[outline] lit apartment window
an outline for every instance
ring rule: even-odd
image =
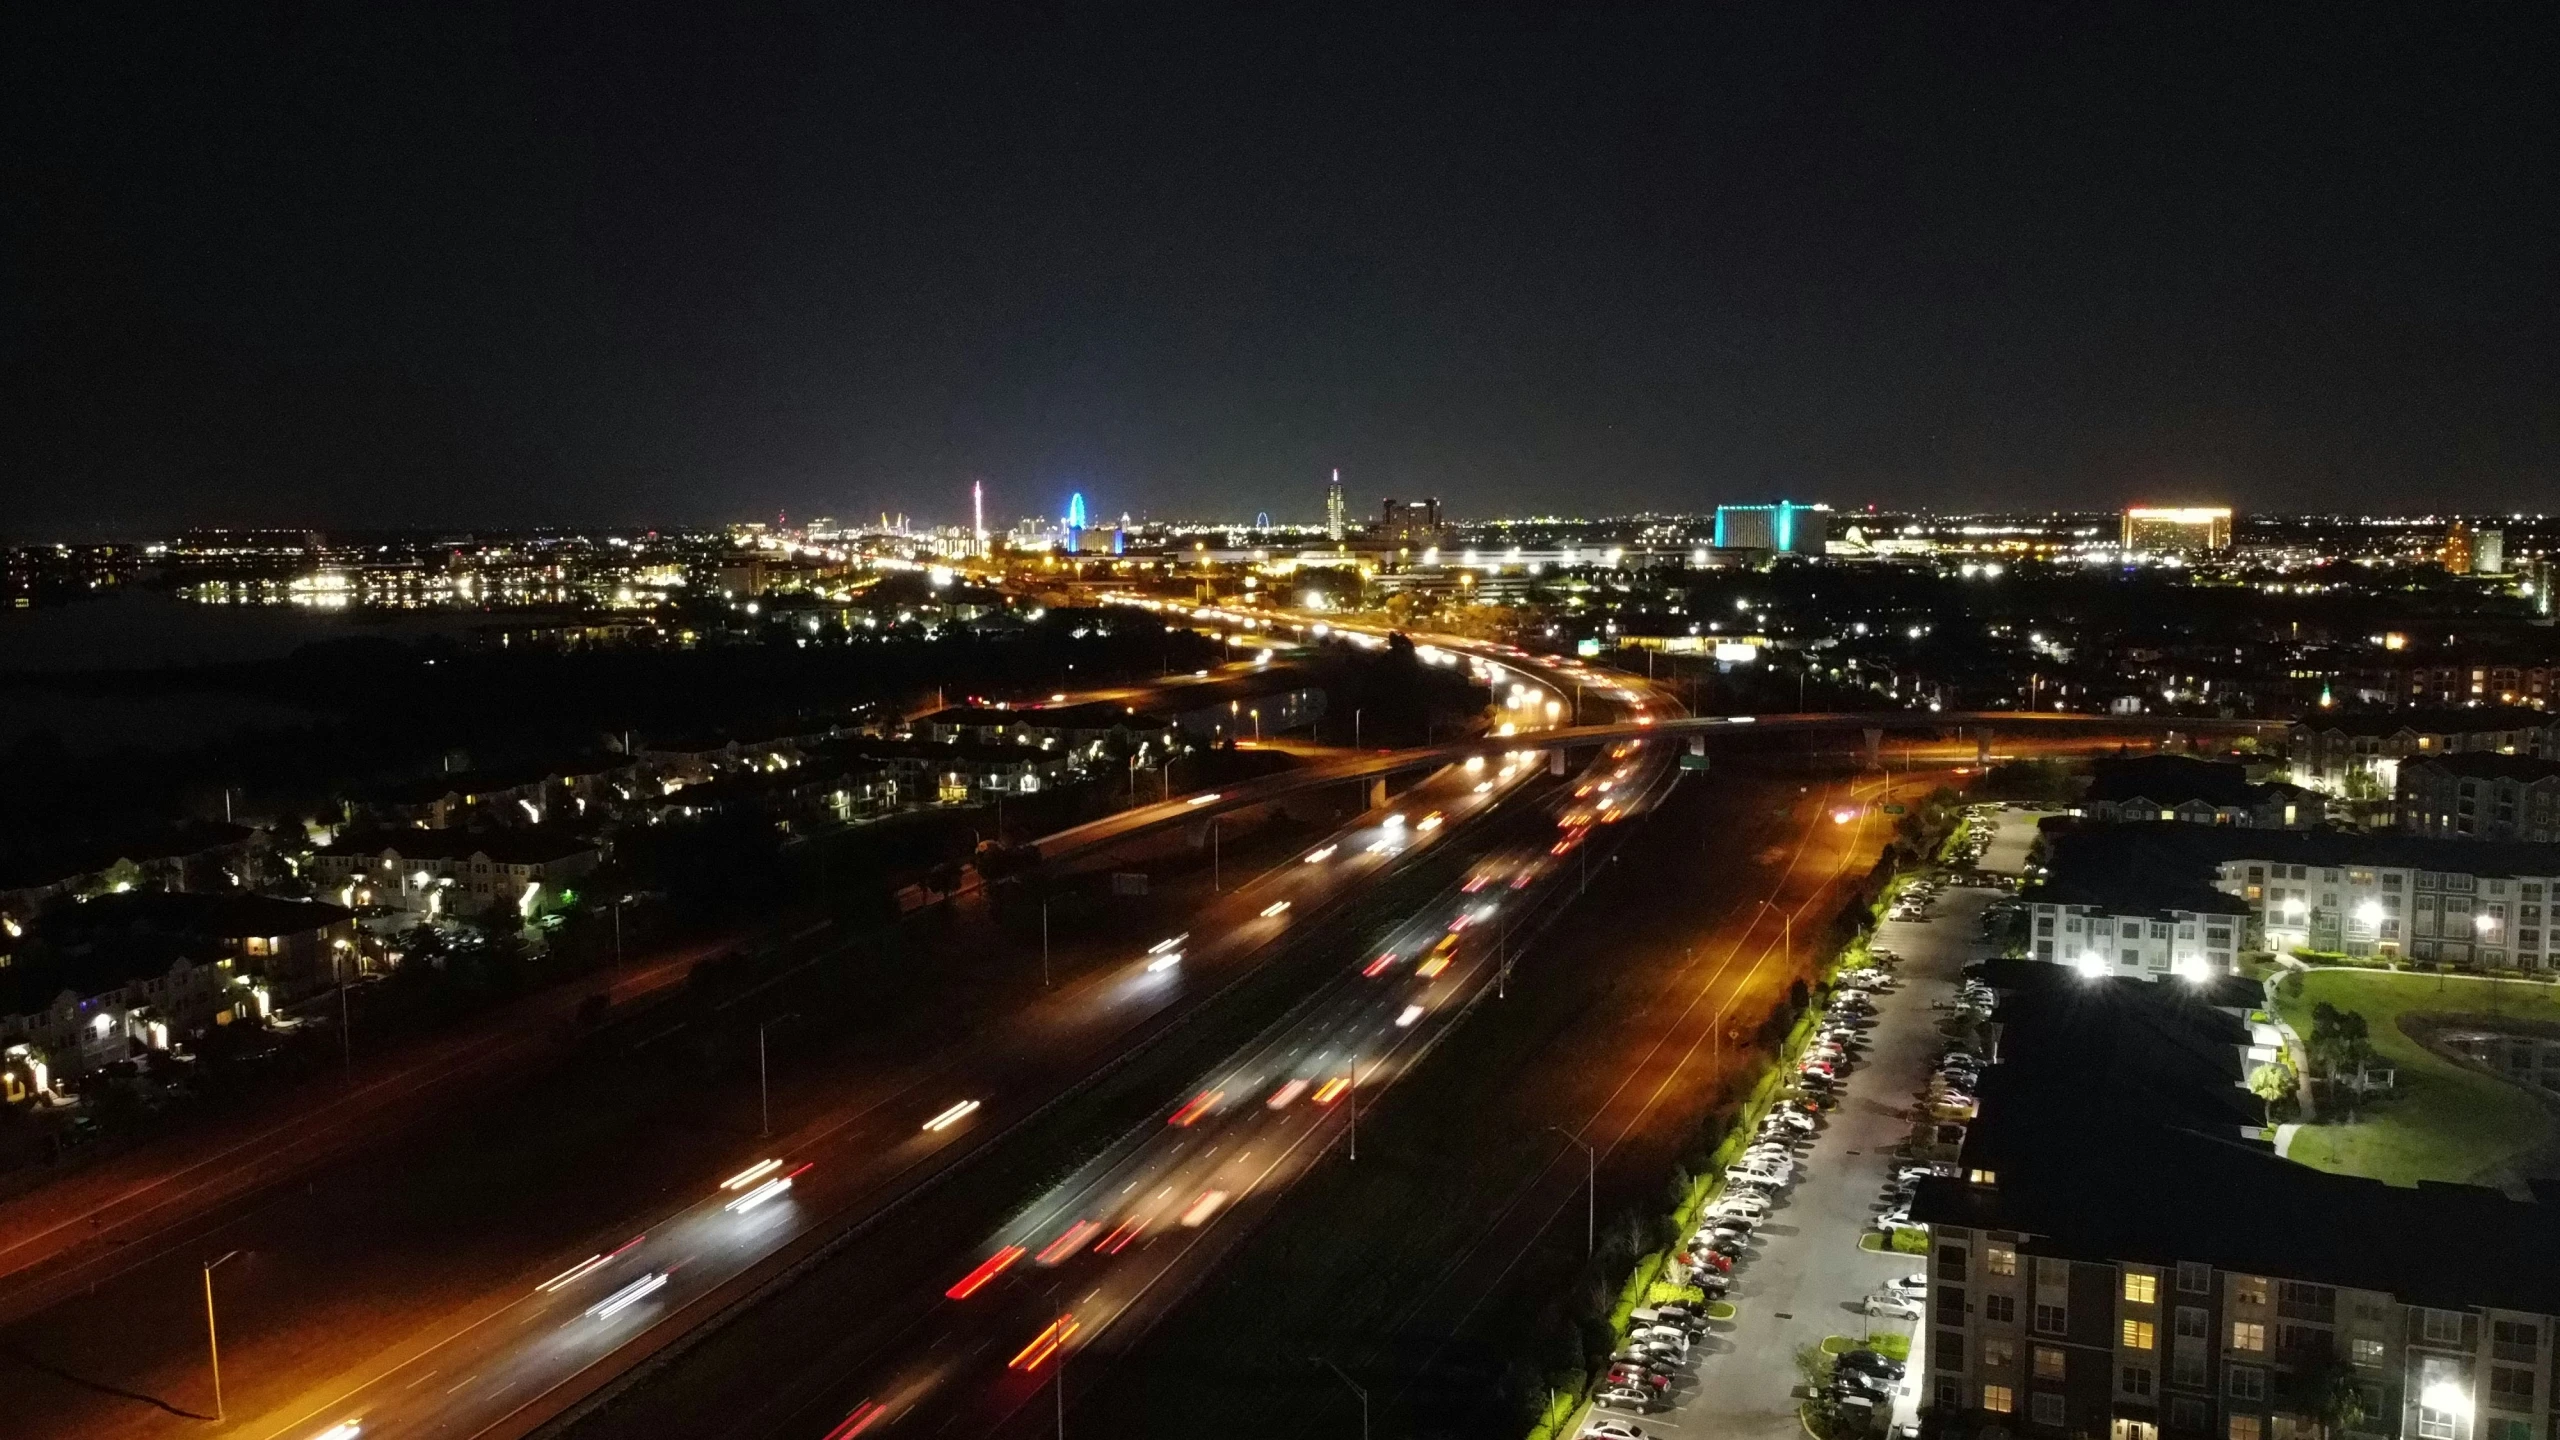
[[[1981,1389],[1981,1408],[1991,1413],[2007,1415],[2014,1411],[2014,1398],[2012,1388],[2004,1385],[1986,1384]]]
[[[2232,1324],[2230,1347],[2235,1350],[2262,1354],[2266,1347],[2266,1326],[2260,1322],[2236,1321]]]
[[[2458,1418],[2453,1412],[2433,1409],[2422,1405],[2417,1408],[2416,1434],[2423,1440],[2453,1440],[2457,1433]]]
[[[2127,1272],[2123,1278],[2123,1297],[2125,1301],[2146,1305],[2156,1303],[2157,1295],[2157,1276],[2152,1274]]]
[[[2065,1378],[2066,1354],[2061,1348],[2040,1345],[2032,1348],[2033,1376],[2040,1380],[2061,1381]]]
[[[2153,1322],[2127,1318],[2120,1321],[2120,1340],[2123,1348],[2148,1351],[2155,1347],[2155,1328]]]
[[[2254,1415],[2234,1415],[2229,1418],[2226,1440],[2263,1440],[2263,1423],[2262,1418]]]
[[[2231,1283],[2231,1298],[2234,1303],[2244,1305],[2263,1305],[2267,1303],[2267,1282],[2264,1277],[2244,1276],[2234,1276]]]
[[[2352,1360],[2355,1365],[2365,1367],[2378,1367],[2383,1364],[2386,1348],[2384,1342],[2374,1339],[2358,1338],[2352,1342]]]
[[[2015,1250],[1994,1245],[1986,1249],[1986,1263],[1989,1273],[1996,1276],[2013,1276],[2017,1271]]]

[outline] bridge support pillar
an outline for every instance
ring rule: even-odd
[[[1386,776],[1381,775],[1370,780],[1367,787],[1365,808],[1372,809],[1382,808],[1388,803],[1388,793]]]
[[[1881,759],[1880,750],[1883,733],[1882,727],[1866,727],[1863,732],[1866,744],[1867,764],[1870,768],[1881,768]]]

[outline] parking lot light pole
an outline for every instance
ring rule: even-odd
[[[1369,1440],[1369,1401],[1368,1392],[1355,1382],[1330,1359],[1318,1356],[1316,1360],[1334,1373],[1358,1397],[1361,1409],[1361,1440]]]
[[[1582,1149],[1586,1155],[1586,1255],[1596,1252],[1596,1149],[1588,1143],[1559,1125],[1550,1125],[1548,1128]]]

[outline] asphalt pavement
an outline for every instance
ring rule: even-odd
[[[1736,1318],[1716,1325],[1693,1353],[1693,1376],[1674,1386],[1671,1406],[1635,1420],[1649,1435],[1777,1440],[1802,1434],[1797,1411],[1804,1395],[1795,1357],[1801,1348],[1833,1336],[1912,1331],[1909,1321],[1866,1320],[1858,1302],[1892,1278],[1922,1269],[1922,1256],[1862,1251],[1861,1238],[1872,1233],[1895,1148],[1909,1135],[1915,1092],[1924,1084],[1941,1044],[1931,1003],[1951,997],[1961,970],[1977,952],[1978,917],[1995,892],[1951,889],[1942,896],[1931,919],[1885,921],[1874,943],[1903,957],[1901,987],[1880,999],[1868,1057],[1843,1088],[1843,1102],[1801,1157],[1798,1182],[1776,1206],[1735,1276]],[[1917,1352],[1897,1408],[1908,1418],[1922,1358]]]

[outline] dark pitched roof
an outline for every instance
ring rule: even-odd
[[[515,864],[548,863],[600,848],[598,840],[561,827],[525,827],[498,829],[396,829],[345,832],[317,852],[321,855],[375,857],[389,850],[406,859],[460,860],[477,853],[499,862]]]
[[[2482,707],[2310,714],[2292,722],[2315,731],[2330,731],[2353,736],[2387,736],[2405,731],[2420,734],[2463,734],[2560,726],[2560,715],[2521,707]]]
[[[2248,807],[2269,793],[2267,788],[2250,784],[2243,764],[2201,760],[2179,755],[2156,755],[2117,759],[2101,759],[2093,763],[2093,779],[2085,800],[2113,804],[2141,798],[2171,806],[2200,799],[2215,806]]]
[[[2542,1207],[2471,1187],[2428,1184],[2409,1189],[2318,1171],[2276,1157],[2269,1146],[2242,1133],[2263,1111],[2239,1086],[2245,1027],[2229,1014],[2178,986],[2112,979],[2084,981],[2054,966],[2052,976],[2005,995],[1999,1008],[2000,1058],[1983,1076],[1979,1112],[1963,1144],[1965,1167],[1994,1172],[1991,1185],[1944,1178],[1922,1183],[1913,1215],[1930,1223],[2029,1232],[2028,1253],[2169,1266],[2186,1259],[2244,1272],[2389,1291],[2406,1302],[2454,1307],[2492,1305],[2548,1313],[2560,1291],[2560,1228]]]
[[[2215,867],[2227,861],[2252,859],[2326,867],[2367,866],[2499,876],[2560,876],[2560,844],[2447,839],[2383,832],[2301,831],[2164,822],[2135,822],[2113,825],[2045,824],[2052,882],[2101,889],[2120,884],[2168,886],[2209,883]]]
[[[2405,759],[2400,764],[2399,775],[2404,779],[2419,771],[2433,771],[2460,778],[2507,779],[2528,783],[2560,776],[2560,761],[2485,751],[2472,751]]]

